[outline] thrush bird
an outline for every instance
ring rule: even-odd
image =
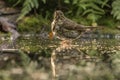
[[[51,24],[51,31],[52,31],[50,35],[52,38],[52,35],[56,37],[61,40],[66,40],[67,39],[72,40],[77,38],[83,34],[83,33],[95,28],[97,27],[87,26],[85,26],[77,23],[74,21],[73,21],[66,17],[65,16],[63,12],[59,10],[58,10],[54,12],[54,18]]]
[[[73,21],[66,17],[65,16],[63,12],[59,10],[58,10],[54,12],[54,16],[53,20],[51,24],[51,30],[52,32],[50,34],[50,38],[56,37],[57,38],[63,41],[60,42],[60,46],[63,48],[67,49],[71,49],[73,47],[72,42],[72,41],[77,39],[81,37],[81,35],[82,35],[86,32],[90,31],[95,28],[97,27],[87,26],[85,26],[77,23],[74,21]]]

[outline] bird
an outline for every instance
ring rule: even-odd
[[[83,34],[88,31],[92,30],[93,29],[97,27],[95,26],[96,27],[90,26],[86,26],[79,24],[76,22],[66,17],[65,17],[64,13],[60,10],[56,10],[54,13],[53,18],[53,20],[51,24],[51,33],[49,34],[51,39],[52,38],[54,37],[54,36],[59,39],[62,40],[73,40],[77,39]]]
[[[16,25],[12,23],[7,19],[9,18],[1,17],[0,18],[0,31],[4,33],[11,33],[10,40],[12,44],[13,45],[15,41],[20,35],[16,29]]]
[[[79,24],[76,22],[66,17],[62,11],[60,10],[56,10],[54,13],[53,17],[53,21],[51,23],[51,32],[49,34],[49,38],[52,39],[54,38],[52,37],[58,38],[60,41],[61,39],[60,44],[55,50],[54,49],[51,57],[51,63],[53,72],[53,76],[56,76],[55,68],[55,64],[54,61],[57,54],[55,54],[55,53],[63,51],[62,54],[63,52],[68,53],[64,51],[71,50],[73,50],[74,46],[72,45],[72,41],[77,39],[86,32],[94,28],[95,28],[97,27],[87,26],[86,26]]]

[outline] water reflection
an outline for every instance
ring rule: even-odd
[[[104,46],[102,47],[107,46],[109,47],[114,46],[118,46],[119,48],[120,44],[120,34],[109,34],[111,33],[107,34],[108,33],[104,34],[92,33],[93,34],[87,33],[85,34],[78,39],[71,43],[74,45],[77,45],[81,48],[87,47],[91,47],[92,48],[94,46]],[[30,47],[34,46],[35,50],[36,49],[40,47],[45,47],[54,46],[54,48],[58,46],[60,41],[57,39],[50,40],[48,36],[48,35],[47,31],[46,33],[38,34],[22,34],[20,38],[18,39],[16,45],[18,46],[16,47],[22,48],[27,46],[27,48]],[[5,45],[2,44],[3,43],[8,41],[9,43],[9,37],[6,37],[6,34],[5,37],[3,36],[0,37],[1,43],[0,41],[1,45],[1,47]]]
[[[120,45],[119,40],[120,42],[120,34],[83,34],[85,35],[81,36],[82,37],[78,39],[74,42],[72,43],[85,45],[89,44],[88,45],[93,43],[97,43],[98,45],[102,44],[100,45],[104,44],[108,45],[106,44],[111,45],[109,44],[114,45]],[[56,45],[54,44],[59,44],[59,40],[57,39],[50,40],[47,34],[47,33],[43,34],[25,34],[21,35],[21,37],[18,41],[18,43],[22,43],[20,42],[24,41],[29,44],[29,43],[43,46],[46,45],[46,46],[51,44]]]
[[[85,35],[71,43],[70,47],[71,46],[74,49],[76,49],[80,51],[80,55],[82,53],[94,55],[98,55],[99,52],[99,55],[108,53],[114,53],[118,51],[120,51],[120,41],[119,37],[120,35],[118,34],[104,34],[100,35],[92,34],[85,34]],[[60,40],[56,39],[51,40],[47,37],[49,36],[45,36],[45,38],[39,34],[25,34],[21,36],[17,42],[17,48],[18,48],[28,53],[33,53],[43,55],[43,54],[48,56],[48,55],[50,56],[52,52],[52,51],[61,46],[62,47],[60,43]],[[62,48],[63,50],[62,54],[63,53],[67,53],[66,49],[64,52],[64,48]],[[73,51],[68,51],[68,53],[72,52]]]
[[[40,75],[42,71],[40,71],[39,70],[43,69],[48,70],[43,72],[50,76],[50,78],[47,80],[51,80],[51,69],[50,58],[52,53],[55,52],[55,54],[56,58],[52,60],[54,61],[56,70],[57,78],[56,80],[70,80],[72,77],[72,80],[86,80],[90,79],[94,80],[98,80],[99,78],[103,80],[110,80],[108,79],[114,80],[114,77],[119,80],[120,79],[119,75],[120,71],[119,63],[120,57],[120,34],[98,34],[100,35],[93,33],[95,34],[87,34],[83,35],[80,39],[78,39],[71,43],[70,48],[66,48],[62,45],[60,43],[61,41],[57,39],[50,40],[48,36],[46,35],[47,33],[43,34],[22,34],[20,38],[17,40],[16,47],[17,48],[25,52],[30,58],[31,62],[33,62],[31,66],[37,68],[30,73],[29,71],[25,73],[27,74],[31,74],[32,75],[36,70],[36,72],[39,71],[39,73]],[[9,41],[7,36],[3,41],[1,40],[1,44],[5,41]],[[28,66],[26,67],[30,70],[34,69]],[[3,63],[4,62],[0,60],[2,63],[5,64],[5,62]],[[113,76],[112,78],[108,76]],[[0,39],[3,39],[3,38],[0,37]],[[2,57],[3,60],[4,58],[3,57],[4,55]],[[20,68],[23,70],[25,69]],[[19,57],[18,55],[17,58]]]

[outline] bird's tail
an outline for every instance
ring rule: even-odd
[[[78,28],[78,30],[84,30],[82,31],[91,30],[102,29],[101,27],[95,26],[85,26],[81,25],[75,28]]]

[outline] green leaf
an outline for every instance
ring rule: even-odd
[[[68,0],[64,0],[65,3],[69,4],[71,2]]]
[[[78,3],[78,0],[73,0],[73,4],[72,2],[73,5]]]
[[[83,8],[85,11],[87,9],[87,5],[85,4],[79,4],[79,6]]]
[[[80,0],[80,3],[86,3],[93,2],[91,0]]]
[[[83,13],[83,15],[86,15],[88,13],[92,13],[93,11],[93,9],[87,9],[89,10],[85,10]]]
[[[104,2],[103,0],[102,7],[103,8],[105,6],[110,6],[106,4],[108,3],[107,2],[110,0],[105,0]]]
[[[21,14],[17,20],[17,21],[21,19],[27,14],[34,8],[36,8],[37,9],[39,5],[38,2],[38,0],[25,0],[24,5],[23,3],[23,7],[21,11]]]
[[[94,3],[101,5],[102,9],[104,6],[110,7],[111,6],[107,4],[109,0],[94,0]]]
[[[22,0],[18,0],[13,6],[14,7],[18,5],[21,1]]]
[[[102,16],[90,13],[89,15],[88,13],[87,19],[92,20],[92,22],[97,22],[95,21],[101,17]]]
[[[92,6],[90,6],[94,9],[104,13],[104,10],[99,7],[95,4],[91,3]]]
[[[120,20],[120,8],[119,3],[120,5],[120,0],[115,0],[112,4],[112,9],[111,13],[113,16],[114,17],[118,20]]]
[[[29,3],[31,6],[32,7],[34,7],[34,3],[30,0]]]
[[[38,8],[39,7],[38,0],[32,0],[32,1],[34,4],[35,8]]]
[[[47,0],[42,0],[45,5],[46,1]]]
[[[87,9],[89,10],[85,10],[82,15],[85,15],[91,13],[99,15],[102,15],[104,13],[97,11],[96,11],[92,9]]]
[[[118,20],[120,20],[120,14],[118,14],[117,17]]]

